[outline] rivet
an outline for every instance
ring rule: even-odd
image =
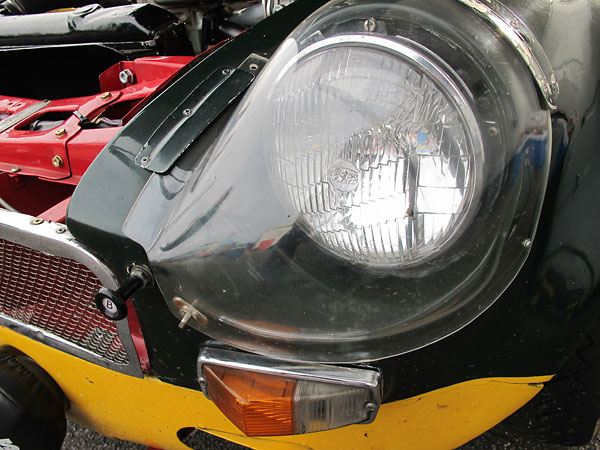
[[[38,225],[43,223],[45,221],[41,218],[35,218],[29,222],[33,225]]]
[[[67,135],[67,133],[66,129],[62,128],[58,128],[54,133],[54,135],[58,138],[59,138],[63,137]]]
[[[111,98],[112,96],[113,95],[109,92],[105,92],[101,94],[100,98],[103,100],[107,100]]]
[[[21,168],[19,167],[15,167],[11,168],[10,172],[13,173],[17,173],[21,171]]]
[[[377,23],[375,19],[373,18],[368,18],[364,23],[364,30],[368,32],[372,32],[376,30],[377,26]]]
[[[223,75],[227,75],[231,74],[232,70],[229,68],[225,68],[224,70],[223,68],[223,72],[222,70]]]
[[[52,163],[55,168],[61,168],[63,165],[63,160],[59,155],[55,155],[52,159]]]
[[[190,116],[192,112],[191,109],[187,108],[183,110],[183,115],[188,116]]]
[[[522,245],[526,248],[530,248],[532,246],[532,242],[531,239],[525,239],[522,243]]]

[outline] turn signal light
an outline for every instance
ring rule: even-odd
[[[330,429],[357,423],[369,422],[377,408],[376,404],[372,402],[372,392],[366,388],[292,378],[281,375],[268,374],[227,367],[205,364],[202,369],[207,395],[238,428],[248,436],[267,436],[299,434]]]

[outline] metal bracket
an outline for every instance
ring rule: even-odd
[[[145,144],[135,159],[136,164],[153,172],[164,173],[170,168],[192,143],[214,120],[222,111],[242,93],[246,90],[266,63],[267,59],[255,54],[250,54],[237,68],[233,69],[226,67],[216,70],[209,76],[180,103],[163,121]]]

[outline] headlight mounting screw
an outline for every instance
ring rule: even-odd
[[[364,23],[364,30],[368,32],[373,32],[375,31],[377,27],[377,23],[375,19],[373,18],[368,18]]]

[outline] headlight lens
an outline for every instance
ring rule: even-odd
[[[336,0],[313,14],[279,47],[214,143],[206,132],[167,175],[153,174],[125,224],[125,233],[145,247],[160,288],[175,315],[180,304],[194,306],[207,320],[187,323],[208,335],[242,349],[269,356],[300,361],[349,362],[373,360],[411,351],[459,330],[489,307],[508,286],[525,260],[536,229],[549,167],[549,113],[541,107],[534,82],[521,58],[489,23],[458,2],[441,0],[380,2]]]
[[[271,155],[280,186],[295,210],[301,212],[304,229],[327,250],[355,262],[378,266],[415,264],[439,252],[466,224],[472,206],[477,200],[483,160],[482,141],[475,117],[462,93],[448,76],[449,67],[442,69],[432,60],[404,43],[373,36],[351,35],[326,39],[304,49],[283,69],[273,93],[275,138],[275,148]]]

